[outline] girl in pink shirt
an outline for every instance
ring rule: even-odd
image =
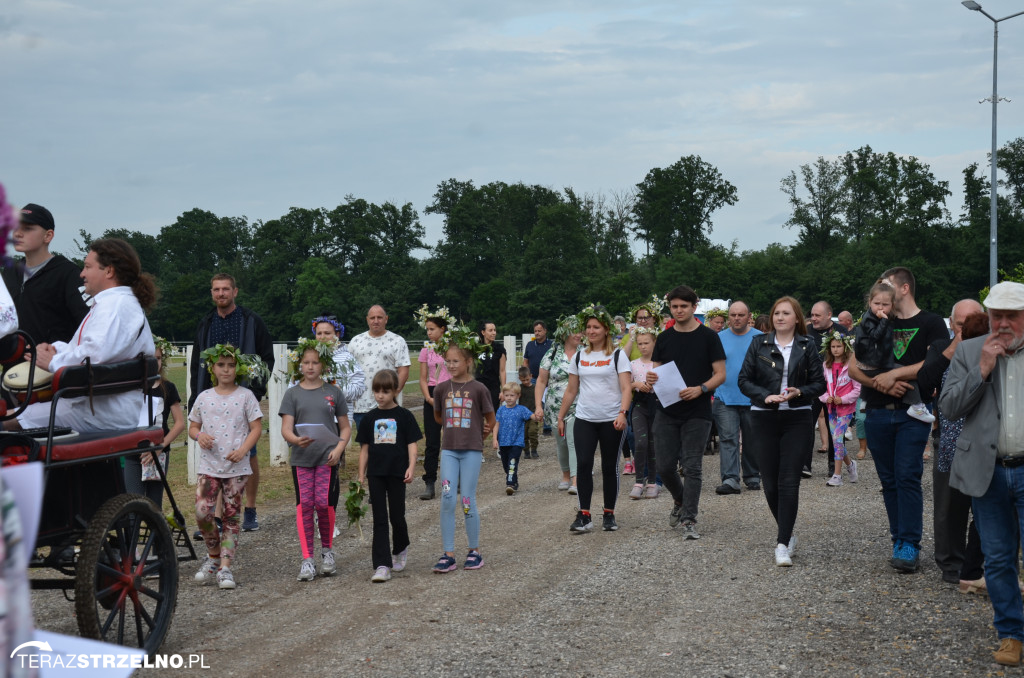
[[[834,474],[825,484],[834,487],[843,485],[842,474],[842,465],[846,463],[850,482],[856,483],[858,478],[856,461],[846,454],[845,435],[851,421],[855,414],[856,403],[859,396],[861,385],[849,376],[849,363],[854,354],[848,339],[843,337],[833,330],[822,342],[827,348],[824,360],[824,370],[826,381],[826,392],[820,396],[820,400],[825,403],[828,422],[833,440],[835,452],[835,463]]]

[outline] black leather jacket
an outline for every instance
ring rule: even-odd
[[[780,394],[783,368],[785,363],[781,352],[775,344],[775,333],[771,332],[754,338],[750,344],[738,377],[738,385],[742,393],[750,398],[752,405],[763,408],[778,409],[778,404],[765,404],[765,397]],[[789,387],[798,388],[802,395],[789,401],[789,406],[794,408],[811,405],[825,392],[826,386],[821,359],[812,339],[805,335],[796,335],[791,351],[787,381]]]

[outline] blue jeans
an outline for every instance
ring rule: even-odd
[[[867,440],[883,490],[883,499],[888,518],[891,538],[895,543],[898,539],[909,543],[919,549],[922,533],[923,498],[922,494],[923,454],[930,431],[929,424],[910,418],[905,409],[867,409],[865,421]]]
[[[454,552],[455,513],[457,504],[456,494],[462,494],[462,508],[465,515],[465,527],[469,549],[479,549],[480,519],[475,496],[483,457],[481,450],[452,450],[442,449],[440,460],[441,502],[441,530],[444,552]]]
[[[1011,638],[1024,641],[1024,611],[1018,583],[1018,536],[1024,534],[1024,467],[1006,468],[996,464],[990,487],[982,497],[973,497],[972,506],[984,556],[984,569],[985,579],[994,614],[994,625],[1000,639]]]
[[[752,451],[754,433],[750,429],[750,406],[729,406],[716,398],[713,402],[712,410],[719,437],[720,457],[720,469],[722,482],[740,490],[740,473],[742,464],[743,482],[748,485],[761,482],[757,460]],[[741,431],[745,450],[741,462],[740,441]]]

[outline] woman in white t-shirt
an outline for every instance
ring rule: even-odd
[[[578,394],[573,432],[577,460],[579,512],[570,529],[574,534],[593,530],[590,508],[593,486],[592,474],[595,452],[599,444],[601,449],[604,498],[603,530],[617,531],[614,511],[619,479],[618,472],[619,452],[626,427],[626,418],[631,400],[631,370],[628,354],[614,347],[611,331],[615,323],[603,306],[590,305],[578,314],[588,343],[587,349],[578,352],[569,365],[569,379],[558,416],[559,436],[565,436],[565,417],[571,404]]]

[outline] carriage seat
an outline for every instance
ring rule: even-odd
[[[115,455],[119,452],[130,452],[139,451],[159,446],[163,438],[162,426],[142,427],[128,431],[97,431],[85,433],[74,433],[54,438],[49,463],[85,460],[90,458]],[[0,443],[9,438],[13,443],[2,447],[3,466],[28,462],[30,447],[12,439],[17,437],[24,441],[24,437],[18,432],[0,433]],[[47,456],[47,447],[44,440],[40,445],[39,459],[45,460]]]

